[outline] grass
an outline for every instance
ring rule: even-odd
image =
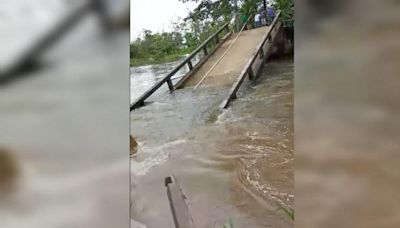
[[[281,207],[277,209],[277,211],[282,210],[293,222],[294,220],[294,210],[290,208]]]
[[[183,54],[174,54],[172,55],[164,56],[161,58],[156,59],[151,57],[146,59],[131,59],[130,62],[130,66],[137,67],[135,66],[140,66],[158,64],[170,62],[176,61],[183,57],[185,55]]]
[[[228,219],[230,220],[224,224],[223,227],[224,228],[234,228],[233,222],[232,219]]]
[[[178,53],[167,55],[166,55],[159,57],[136,58],[134,58],[130,59],[130,66],[133,67],[148,65],[159,64],[177,61],[187,54],[191,53],[192,50],[190,49],[184,49]]]

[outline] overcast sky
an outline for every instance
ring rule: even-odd
[[[183,18],[187,16],[189,11],[195,8],[197,4],[193,2],[189,2],[183,3],[178,0],[131,0],[131,15],[130,13],[131,21],[131,41],[135,40],[141,33],[144,29],[148,29],[154,32],[165,31],[170,31],[171,27],[171,22],[175,20],[180,17]]]

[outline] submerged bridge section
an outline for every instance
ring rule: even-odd
[[[186,88],[201,89],[201,87],[231,87],[229,94],[221,105],[221,108],[227,108],[232,100],[236,99],[236,93],[247,76],[250,80],[254,80],[257,76],[268,57],[272,53],[273,45],[282,24],[278,20],[280,16],[279,11],[270,26],[247,30],[232,34],[229,30],[229,23],[224,25],[194,51],[180,64],[166,76],[154,85],[133,103],[130,108],[131,111],[144,105],[146,99],[149,97],[166,82],[171,93],[176,89]],[[187,65],[190,71],[175,84],[173,84],[171,79],[173,75]],[[196,65],[192,65],[192,58],[202,50],[206,56]]]

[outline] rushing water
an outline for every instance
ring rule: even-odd
[[[280,207],[293,208],[294,199],[293,176],[293,59],[280,59],[267,64],[256,83],[251,85],[243,85],[236,100],[228,110],[220,111],[219,106],[230,88],[201,88],[193,92],[190,88],[178,90],[171,94],[165,92],[163,96],[153,97],[153,102],[131,113],[131,129],[139,144],[139,153],[131,160],[132,196],[133,206],[132,217],[150,227],[174,227],[162,179],[171,173],[175,175],[188,199],[190,211],[197,227],[217,227],[231,218],[237,227],[292,227],[292,223],[284,213],[276,210]],[[149,76],[153,71],[147,71]]]
[[[164,77],[180,64],[181,62],[187,55],[174,62],[153,65],[149,65],[136,67],[132,67],[130,70],[131,76],[130,80],[131,80],[130,86],[131,90],[131,104],[139,97],[148,89],[158,81]],[[174,84],[188,72],[189,70],[188,66],[186,65],[179,70],[171,79]],[[165,83],[161,88],[162,89],[157,90],[153,96],[148,100],[151,100],[155,97],[162,95],[168,90],[168,87]],[[192,60],[192,64],[195,65],[200,61],[203,56],[203,52],[199,52]]]

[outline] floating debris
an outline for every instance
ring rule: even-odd
[[[137,145],[138,145],[134,137],[130,136],[130,154],[131,156],[137,153]]]

